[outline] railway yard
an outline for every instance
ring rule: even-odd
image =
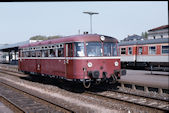
[[[168,78],[169,76],[167,72],[153,72],[152,75],[150,71],[134,70],[127,70],[127,75],[121,77],[116,87],[108,84],[101,83],[100,85],[94,86],[88,89],[84,89],[81,84],[76,83],[72,83],[68,81],[52,79],[48,77],[31,76],[17,71],[17,66],[2,64],[1,63],[0,68],[0,101],[1,108],[0,112],[12,113],[15,112],[19,113],[22,112],[35,112],[44,113],[48,112],[53,113],[69,113],[67,112],[75,113],[164,113],[169,111],[169,103],[168,105],[169,97]]]
[[[123,2],[118,3],[108,2],[85,2],[81,3],[76,2],[40,3],[8,3],[0,4],[0,11],[2,12],[1,25],[2,29],[0,47],[0,113],[169,113],[169,42],[167,14],[167,3],[162,1],[153,6],[154,3],[133,3]],[[86,17],[81,14],[90,15],[90,26],[87,25]],[[94,20],[92,16],[98,14]],[[86,11],[91,8],[94,11]]]

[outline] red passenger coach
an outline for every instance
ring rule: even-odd
[[[98,83],[98,82],[106,80],[110,82],[117,81],[115,80],[120,79],[120,75],[123,74],[122,75],[126,73],[125,70],[121,70],[120,61],[120,57],[118,53],[117,40],[115,38],[107,36],[95,34],[85,34],[87,35],[83,35],[69,36],[61,38],[28,44],[23,46],[19,47],[19,70],[23,72],[34,74],[47,75],[68,80],[75,81],[83,82],[84,87],[88,88],[91,84],[91,82],[95,82]]]

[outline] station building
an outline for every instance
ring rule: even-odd
[[[169,35],[168,27],[169,29],[168,25],[164,25],[159,27],[158,27],[148,30],[148,39],[154,39],[165,38],[169,38],[169,37],[168,33]]]
[[[140,40],[144,40],[144,37],[134,34],[133,35],[129,35],[125,38],[122,40],[120,41],[133,41]]]
[[[20,46],[31,43],[41,41],[43,40],[28,40],[26,41],[20,42],[13,44],[9,44],[1,45],[0,48],[0,63],[7,63],[15,65],[19,64],[18,63],[18,50],[19,46]]]

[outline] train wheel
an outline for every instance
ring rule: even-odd
[[[91,85],[91,81],[89,81],[83,80],[83,85],[85,88],[89,88]]]

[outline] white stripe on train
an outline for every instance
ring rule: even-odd
[[[76,60],[84,60],[89,59],[87,60],[94,59],[120,59],[120,57],[118,56],[116,57],[20,57],[17,59],[63,59]]]

